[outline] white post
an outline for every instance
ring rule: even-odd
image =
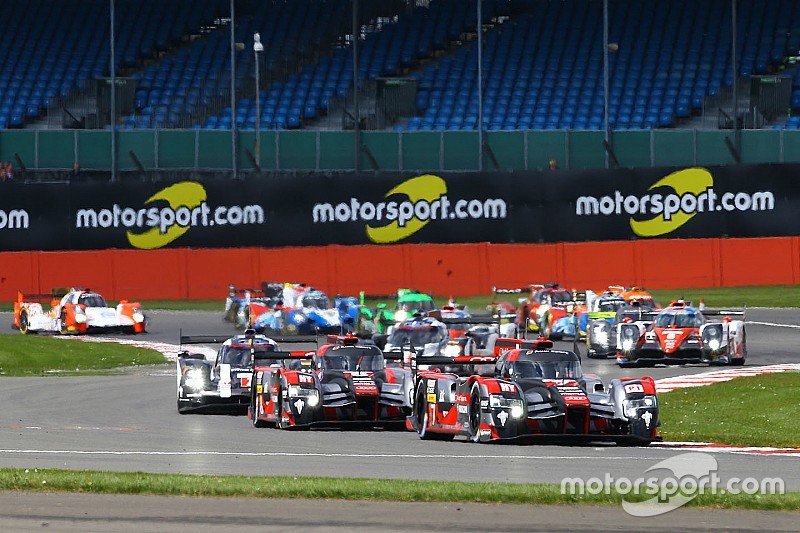
[[[255,97],[256,109],[256,118],[255,122],[256,126],[255,139],[254,156],[256,163],[257,169],[260,169],[260,76],[259,53],[263,51],[263,45],[260,40],[260,35],[257,31],[254,35],[254,42],[253,46],[255,63],[256,99]]]

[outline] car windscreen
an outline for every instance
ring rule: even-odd
[[[303,296],[302,303],[303,307],[311,308],[324,309],[330,309],[330,302],[328,297],[323,295],[315,295],[313,296]]]
[[[327,350],[321,359],[321,369],[326,370],[349,371],[367,371],[372,372],[381,370],[385,367],[383,355],[377,348],[375,350],[352,347],[338,347]]]
[[[98,294],[83,294],[79,296],[78,303],[87,307],[107,307],[107,304],[103,297]]]
[[[565,303],[573,301],[573,295],[568,291],[555,291],[551,293],[551,302],[556,303]]]
[[[222,348],[219,360],[219,364],[229,364],[233,367],[245,367],[251,365],[251,350],[249,346],[226,346]],[[259,364],[268,365],[269,363],[260,359],[259,360]]]
[[[671,312],[669,311],[659,314],[655,322],[655,326],[661,328],[673,327],[684,328],[698,328],[705,322],[702,316],[699,312],[687,310],[681,310],[683,311]]]
[[[393,346],[406,346],[410,344],[414,346],[423,346],[430,343],[438,343],[443,340],[442,333],[439,328],[433,327],[422,327],[424,328],[402,329],[395,329],[389,337],[387,343]]]
[[[402,310],[407,312],[416,311],[426,312],[434,310],[434,305],[433,301],[429,300],[419,300],[417,301],[410,301],[400,302],[398,305],[398,310]]]
[[[521,355],[514,363],[514,375],[518,378],[564,379],[579,379],[583,376],[579,361],[571,360],[550,360],[546,361],[536,360],[531,357]]]
[[[624,307],[628,305],[626,301],[619,299],[621,300],[612,300],[602,301],[598,303],[598,311],[603,312],[615,312]]]

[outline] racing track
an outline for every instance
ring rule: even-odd
[[[0,428],[0,467],[81,469],[206,474],[285,475],[440,480],[559,483],[566,476],[636,478],[659,461],[675,455],[676,451],[662,448],[621,448],[613,446],[479,445],[463,442],[424,442],[411,432],[319,430],[292,432],[252,428],[246,416],[178,415],[175,406],[174,366],[165,366],[140,368],[121,376],[0,378],[0,400],[3,406]],[[800,362],[796,349],[800,342],[800,310],[749,309],[748,318],[749,365]],[[718,453],[720,478],[778,476],[785,480],[787,490],[800,491],[800,463],[796,458]],[[186,334],[234,332],[232,326],[221,321],[221,313],[151,311],[149,333],[136,339],[176,343],[180,328]],[[649,374],[657,378],[708,371],[702,366],[619,370],[612,361],[594,361],[584,358],[584,370],[608,379],[621,375]],[[0,333],[10,333],[11,313],[0,313]]]

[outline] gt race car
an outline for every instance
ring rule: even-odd
[[[499,356],[465,356],[425,361],[450,367],[457,365],[469,366],[494,364],[493,373],[468,375],[439,371],[419,371],[415,384],[415,404],[406,427],[416,431],[422,439],[452,440],[458,434],[473,442],[532,441],[542,440],[566,443],[608,441],[623,445],[647,445],[657,439],[658,411],[655,383],[651,377],[613,379],[607,388],[598,377],[583,374],[579,358],[574,352],[548,349],[553,342],[540,338],[539,349],[512,349]]]
[[[660,363],[669,364],[696,363],[744,365],[747,354],[745,323],[745,310],[701,310],[682,300],[675,300],[667,307],[658,312],[642,313],[642,319],[635,321],[624,321],[617,324],[616,335],[617,362],[621,367]]]
[[[209,359],[202,353],[181,352],[177,358],[177,409],[180,414],[195,412],[225,412],[244,413],[250,403],[253,372],[252,362],[256,356],[275,365],[282,365],[285,360],[297,359],[303,356],[306,352],[285,352],[280,350],[277,341],[249,330],[243,334],[232,337],[208,335],[180,336],[180,344],[221,344],[214,359]],[[283,342],[316,342],[316,337],[279,339]]]
[[[28,294],[18,291],[17,300],[14,305],[14,320],[13,327],[23,334],[33,334],[43,332],[53,332],[63,334],[82,334],[96,332],[112,332],[141,333],[145,331],[146,319],[140,303],[121,300],[116,307],[109,307],[104,298],[96,292],[82,288],[53,289],[51,293],[39,294]],[[49,301],[49,309],[44,308],[42,301]]]
[[[255,360],[254,375],[255,387],[250,401],[249,416],[255,427],[271,425],[281,429],[323,426],[404,427],[406,418],[411,413],[411,396],[413,377],[410,370],[397,367],[388,367],[386,363],[387,355],[374,345],[359,344],[356,336],[330,337],[329,343],[308,354],[312,364],[298,368],[266,368],[259,355]]]

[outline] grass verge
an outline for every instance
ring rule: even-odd
[[[662,426],[660,433],[666,440],[712,442],[744,446],[800,447],[800,427],[797,423],[799,411],[797,404],[797,391],[800,387],[800,371],[739,378],[707,386],[681,389],[659,395],[660,415]]]
[[[128,473],[81,471],[0,469],[0,490],[23,490],[98,493],[141,494],[176,496],[180,495],[214,497],[287,498],[402,501],[407,502],[433,502],[437,501],[520,504],[592,504],[619,505],[623,498],[631,501],[643,501],[649,496],[624,496],[618,493],[591,495],[562,494],[560,486],[552,484],[473,483],[349,478],[295,477],[200,476],[196,475]],[[789,493],[782,495],[722,495],[700,494],[690,502],[690,506],[763,510],[800,510],[800,493]]]
[[[759,286],[673,289],[651,290],[656,300],[665,305],[674,299],[681,298],[697,303],[702,298],[709,307],[741,307],[745,304],[750,307],[797,307],[800,300],[800,285],[776,285],[772,286]],[[140,300],[145,310],[161,309],[166,310],[187,310],[216,311],[223,315],[225,294],[221,293],[220,298],[213,300]],[[458,303],[467,305],[475,312],[480,313],[491,300],[493,296],[488,295],[457,296]],[[0,311],[13,311],[13,303],[0,303]],[[436,296],[435,301],[439,306],[448,301],[449,296]],[[368,305],[373,306],[381,300],[369,300]],[[504,297],[505,300],[514,301],[512,297]]]
[[[91,373],[125,367],[166,363],[164,356],[155,350],[111,343],[73,342],[63,339],[13,334],[0,335],[0,375],[9,376],[20,376],[43,375],[53,373],[72,375]]]

